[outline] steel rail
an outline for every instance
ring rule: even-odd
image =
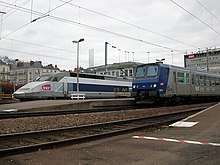
[[[0,135],[0,139],[1,143],[5,143],[6,147],[4,148],[0,147],[0,157],[4,157],[4,156],[27,152],[34,151],[41,149],[47,149],[55,147],[62,146],[69,144],[74,144],[96,140],[117,135],[130,132],[141,129],[155,127],[163,124],[170,123],[180,120],[186,117],[190,114],[194,113],[203,109],[203,108],[199,109],[195,109],[182,112],[178,112],[170,114],[166,114],[155,116],[138,118],[109,122],[79,126],[63,128],[47,130],[20,133],[10,134],[6,134]],[[37,142],[36,141],[37,136],[40,136],[40,143],[34,144],[23,145],[17,144],[22,142],[18,141],[24,138],[28,138],[28,142],[31,143]],[[14,140],[18,143],[15,143],[14,147],[8,147]],[[50,140],[45,143],[44,139],[42,143],[42,138],[47,138]],[[51,135],[53,138],[54,134],[56,138],[51,140]],[[78,137],[72,137],[79,133]],[[31,138],[34,139],[34,142],[31,142]],[[70,135],[73,131],[75,135]],[[70,134],[65,134],[69,132]],[[7,143],[10,142],[10,144]],[[61,135],[61,140],[60,138]]]
[[[77,114],[86,113],[103,112],[117,111],[124,110],[128,110],[135,107],[137,109],[142,107],[138,106],[113,106],[111,107],[107,107],[93,108],[89,109],[73,110],[60,110],[48,111],[44,111],[26,112],[0,112],[0,119],[20,118],[27,117],[47,116],[63,115],[68,114]]]

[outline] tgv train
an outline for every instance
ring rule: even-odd
[[[135,97],[136,101],[142,102],[146,102],[151,103],[160,101],[177,102],[188,99],[207,98],[213,98],[220,97],[220,75],[212,73],[201,71],[197,71],[186,68],[160,63],[152,63],[140,65],[135,68],[134,75],[134,79],[132,85],[132,97]]]
[[[50,75],[44,75],[40,77],[33,82],[27,84],[15,91],[13,95],[15,99],[25,100],[46,99],[69,98],[71,97],[71,94],[77,94],[77,73],[73,72],[62,72]],[[131,95],[132,81],[121,79],[114,77],[98,75],[86,74],[79,74],[79,93],[84,95],[86,99],[87,98],[103,98],[126,97],[130,97]]]

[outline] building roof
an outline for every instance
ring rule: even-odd
[[[50,69],[59,70],[57,67],[56,65],[54,68],[52,64],[46,65],[48,66],[43,66],[41,61],[37,61],[33,62],[35,61],[25,62],[20,62],[20,61],[15,64],[16,65],[11,65],[11,70],[27,69],[34,68],[41,68]]]
[[[0,59],[0,65],[7,65],[7,64]]]
[[[117,69],[127,68],[131,68],[132,66],[132,68],[138,65],[142,64],[143,63],[133,62],[121,62],[123,63],[118,63],[108,64],[107,66],[108,70]],[[103,70],[105,69],[105,65],[100,65],[102,66],[90,67],[86,69],[90,70],[92,69],[99,70]]]

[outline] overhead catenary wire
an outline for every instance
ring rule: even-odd
[[[81,23],[75,21],[62,18],[50,15],[47,18],[59,21],[65,23],[72,24],[83,27],[89,29],[105,33],[110,34],[121,37],[129,39],[136,41],[137,41],[151,45],[165,49],[173,50],[176,51],[180,52],[179,50],[175,49],[169,47],[154,43],[143,40],[133,37],[122,34],[115,32],[114,32],[100,28],[93,26]],[[4,2],[2,3],[4,4],[10,6],[14,7],[12,8],[17,8],[22,11],[27,12],[29,13],[30,11],[29,9],[19,6],[20,7]],[[39,12],[33,10],[33,13],[40,16],[45,15],[45,13]],[[0,0],[0,2],[1,4],[2,2]],[[4,39],[4,36],[3,37]]]
[[[77,52],[65,49],[58,48],[50,46],[40,44],[29,42],[19,40],[10,38],[4,38],[5,40],[9,40],[15,42],[13,41],[18,42],[20,42],[21,43],[33,45],[46,48],[53,49],[55,50],[68,52],[72,53],[76,53]]]
[[[52,9],[46,13],[44,14],[42,13],[40,14],[41,16],[32,20],[29,22],[23,25],[17,29],[13,31],[2,37],[3,38],[4,38],[14,33],[23,28],[27,26],[31,23],[36,21],[37,20],[41,18],[43,18],[47,16],[49,16],[48,13],[53,11],[63,6],[69,2],[73,1],[71,0],[70,0],[66,2],[60,5],[59,5],[56,7]],[[33,10],[32,7],[32,3],[31,5],[31,11],[30,9],[26,9],[27,11],[31,13],[31,20],[32,18],[32,14]],[[11,4],[10,3],[5,3],[7,4],[10,6]],[[6,2],[0,2],[0,3],[4,3]],[[20,6],[17,8],[22,8]],[[18,5],[14,5],[12,6],[16,6]],[[25,9],[24,7],[23,9]]]
[[[0,46],[0,50],[2,50],[12,52],[20,53],[25,54],[29,54],[37,56],[45,57],[55,59],[56,59],[64,60],[69,61],[74,59],[67,58],[57,57],[51,56],[44,54],[30,52],[17,50],[12,49],[2,48]]]
[[[59,17],[55,17],[55,19],[54,20],[58,19],[56,20],[59,21],[67,23],[72,23],[69,21],[71,20],[67,20],[67,22],[64,18],[62,21],[62,17],[60,21]],[[82,24],[79,22],[72,21],[74,22],[72,22],[73,24],[77,24],[81,26],[87,25],[86,24]],[[169,49],[169,51],[172,50],[176,51],[177,50],[167,47],[164,49]],[[40,13],[38,14],[41,18],[43,14],[44,14],[46,13]],[[134,38],[137,40],[141,42],[143,41],[139,38]],[[183,52],[185,51],[179,50],[177,51],[182,52]],[[55,16],[51,16],[50,20],[51,19],[52,19],[54,18],[51,18]],[[139,26],[135,25],[133,25],[137,27]],[[94,30],[93,28],[90,29]],[[95,30],[99,31],[98,29]],[[90,27],[85,27],[88,28]],[[162,46],[164,45],[159,45]],[[37,12],[36,10],[35,12]],[[94,28],[96,28],[95,26]],[[130,37],[129,35],[128,37]],[[102,30],[101,31],[102,33]]]
[[[170,1],[183,10],[189,14],[193,17],[195,18],[203,24],[212,30],[219,35],[220,35],[220,32],[219,32],[205,22],[193,14],[182,6],[175,2],[176,1],[171,0]]]
[[[80,9],[81,9],[94,13],[98,15],[105,16],[103,17],[109,18],[111,19],[125,24],[136,28],[139,30],[142,29],[140,30],[146,31],[153,34],[160,36],[173,41],[186,45],[192,47],[197,48],[196,46],[186,43],[170,37],[159,33],[145,28],[134,24],[128,22],[114,17],[98,12],[84,7],[82,6],[81,6],[68,2],[67,4],[77,7]],[[64,2],[66,1],[60,0],[58,1]]]
[[[15,12],[18,10],[15,9],[8,9],[10,10],[6,10],[7,15],[2,19],[4,20],[6,19]],[[26,0],[26,1],[18,5],[18,6],[23,5],[21,6],[25,5],[31,1],[32,0]],[[8,7],[6,7],[1,10],[2,11],[3,11]],[[21,0],[18,0],[13,3],[15,3]]]
[[[214,17],[220,22],[220,19],[214,14],[204,5],[198,0],[195,1],[198,3],[206,10]]]

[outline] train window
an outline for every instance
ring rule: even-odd
[[[174,83],[176,83],[176,72],[173,72]]]
[[[199,75],[196,75],[196,85],[200,85],[199,82]]]
[[[145,76],[146,68],[146,66],[140,66],[142,67],[137,67],[135,77],[140,78]]]
[[[192,76],[192,84],[195,84],[195,78],[193,73]]]
[[[169,75],[169,69],[167,67],[165,70],[165,76],[168,77]]]
[[[210,77],[206,77],[205,80],[205,85],[210,86]]]
[[[211,81],[211,86],[215,86],[216,85],[215,80],[214,76],[213,78],[212,76],[210,83]]]
[[[184,83],[184,73],[178,72],[177,75],[177,81],[180,83]]]
[[[156,65],[151,65],[153,66],[148,66],[147,73],[147,77],[149,77],[156,76],[158,73],[158,66]]]
[[[56,78],[55,76],[52,81],[53,81],[57,82],[58,80],[57,76]]]
[[[39,77],[34,81],[49,81],[51,77],[50,75],[43,75]]]
[[[137,78],[150,77],[154,77],[158,75],[159,68],[158,65],[141,65],[143,66],[139,66],[136,68],[135,77]]]
[[[205,77],[204,76],[200,76],[199,79],[199,85],[205,85]]]
[[[185,84],[189,84],[189,73],[185,73],[184,76],[184,82]]]

